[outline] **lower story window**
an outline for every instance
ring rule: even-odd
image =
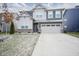
[[[25,28],[28,28],[28,26],[25,26]]]
[[[22,30],[24,27],[25,26],[21,26]]]
[[[22,29],[27,29],[29,27],[27,26],[21,26]]]

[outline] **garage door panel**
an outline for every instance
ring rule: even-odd
[[[41,32],[44,33],[60,33],[61,32],[61,28],[60,24],[51,24],[47,25],[41,26]]]

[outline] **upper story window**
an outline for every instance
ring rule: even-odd
[[[53,11],[48,11],[48,18],[54,18],[53,13]]]
[[[22,16],[25,18],[26,18],[26,16]]]
[[[61,15],[61,11],[55,11],[55,18],[61,18],[62,14]]]
[[[36,15],[37,18],[41,18],[40,17],[42,18],[42,15]]]

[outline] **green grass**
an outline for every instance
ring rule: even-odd
[[[5,32],[0,32],[0,34],[5,34],[7,33]],[[8,32],[7,32],[8,35],[10,33]]]
[[[67,32],[67,34],[74,36],[79,38],[79,32]]]

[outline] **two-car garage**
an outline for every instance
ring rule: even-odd
[[[62,27],[61,23],[56,23],[54,24],[41,24],[41,32],[44,33],[61,33]]]

